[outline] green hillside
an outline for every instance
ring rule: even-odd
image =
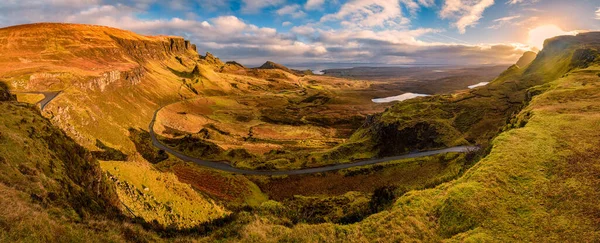
[[[597,165],[600,153],[600,118],[599,114],[600,94],[600,63],[597,52],[600,47],[600,33],[587,33],[572,37],[558,37],[547,41],[545,48],[525,71],[510,70],[491,84],[495,87],[525,85],[536,91],[530,102],[503,128],[503,132],[492,140],[489,154],[458,179],[431,189],[409,192],[397,200],[390,209],[374,215],[358,223],[349,225],[324,224],[314,225],[301,224],[291,228],[276,224],[267,218],[258,218],[243,228],[241,236],[236,241],[334,241],[369,242],[377,241],[472,242],[509,242],[522,241],[545,242],[585,242],[598,240],[600,236],[598,199],[600,195],[600,171]]]

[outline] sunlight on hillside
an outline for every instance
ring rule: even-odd
[[[529,38],[528,39],[528,44],[533,47],[535,47],[540,50],[543,48],[544,42],[546,39],[551,38],[556,36],[569,35],[576,35],[578,31],[564,31],[559,27],[555,25],[549,24],[551,25],[545,25],[539,26],[530,30],[528,34]]]

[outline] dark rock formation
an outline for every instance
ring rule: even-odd
[[[0,101],[9,101],[16,100],[16,98],[14,95],[10,94],[8,86],[4,83],[0,81]]]
[[[574,68],[586,68],[597,59],[599,53],[595,50],[587,49],[577,49],[573,54],[573,55],[571,59],[571,67]]]

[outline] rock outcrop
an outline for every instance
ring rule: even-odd
[[[205,64],[210,65],[212,65],[223,66],[224,64],[221,60],[210,53],[208,52],[206,52],[205,56],[200,56],[200,60],[202,60]]]
[[[127,71],[123,71],[115,70],[103,73],[101,76],[92,79],[79,85],[82,88],[89,90],[96,90],[102,92],[104,92],[110,85],[119,81],[122,81],[121,85],[135,86],[140,83],[145,73],[145,69],[141,66],[140,66]]]

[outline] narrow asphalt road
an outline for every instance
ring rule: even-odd
[[[43,110],[45,110],[44,109],[48,103],[58,96],[62,91],[28,91],[26,92],[12,92],[10,93],[17,94],[40,94],[44,95],[44,99],[43,99],[35,104],[37,105],[40,104],[40,109]]]
[[[422,157],[452,152],[466,153],[467,152],[480,149],[475,146],[462,146],[454,147],[438,150],[420,152],[416,152],[398,156],[389,157],[365,160],[356,162],[342,164],[338,164],[320,167],[294,170],[278,170],[274,171],[248,170],[237,168],[222,162],[218,162],[208,161],[188,156],[167,146],[158,140],[154,131],[154,126],[158,112],[162,109],[171,104],[168,104],[161,107],[155,111],[151,122],[149,125],[149,132],[154,146],[167,152],[187,162],[193,162],[199,165],[223,171],[242,174],[253,175],[294,175],[316,173],[345,169],[353,167],[383,163],[402,159]]]

